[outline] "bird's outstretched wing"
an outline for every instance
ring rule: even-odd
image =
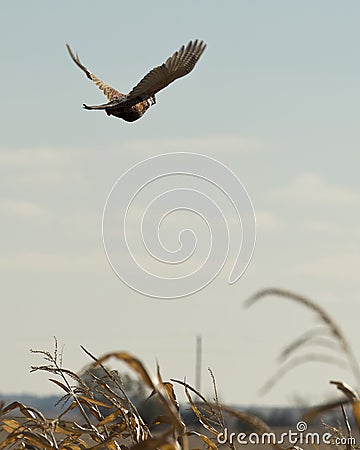
[[[93,81],[104,94],[108,99],[110,101],[123,97],[125,95],[108,85],[88,70],[80,61],[78,55],[75,56],[68,44],[66,44],[67,49],[71,58],[74,62],[86,75],[89,79]]]
[[[124,101],[128,107],[140,102],[151,97],[156,93],[164,88],[177,79],[186,75],[191,72],[202,54],[206,48],[206,44],[202,41],[194,40],[196,41],[190,41],[186,48],[184,45],[170,57],[161,65],[153,69],[147,74],[141,80],[129,93]]]

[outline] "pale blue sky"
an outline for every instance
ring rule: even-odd
[[[269,299],[246,312],[242,301],[258,290],[271,285],[286,288],[312,297],[331,312],[346,331],[360,356],[358,339],[360,243],[359,119],[360,87],[360,65],[358,56],[360,5],[358,1],[230,1],[223,5],[216,1],[135,3],[117,1],[9,2],[1,6],[0,33],[2,91],[0,160],[1,180],[0,216],[2,231],[0,262],[3,298],[0,353],[3,365],[1,392],[49,393],[56,390],[42,375],[28,373],[31,364],[41,362],[27,351],[31,348],[51,349],[53,334],[65,345],[65,365],[79,370],[87,361],[78,346],[82,344],[94,353],[125,349],[141,357],[153,368],[158,357],[165,377],[186,378],[193,383],[195,334],[201,333],[204,341],[204,371],[209,366],[214,370],[221,396],[225,402],[271,404],[287,403],[296,395],[315,402],[332,392],[327,380],[337,378],[352,382],[350,374],[315,364],[292,373],[266,397],[257,397],[257,390],[276,367],[276,356],[284,344],[307,328],[312,318],[296,306]],[[229,267],[208,288],[191,297],[175,301],[152,300],[130,290],[111,271],[102,248],[101,217],[106,198],[116,179],[136,162],[172,150],[205,153],[230,167],[244,184],[254,204],[258,225],[258,238],[254,257],[245,275],[232,287],[226,283]],[[66,54],[65,43],[70,43],[90,70],[116,88],[127,92],[145,73],[194,37],[205,40],[209,45],[193,73],[157,95],[157,104],[140,120],[132,124],[81,109],[82,102],[93,104],[104,102],[100,92],[77,69]],[[203,373],[204,392],[209,394],[211,383]]]

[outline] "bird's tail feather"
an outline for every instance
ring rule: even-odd
[[[94,105],[90,106],[85,104],[83,104],[83,108],[89,110],[103,110],[110,105],[107,102],[106,104],[98,105]]]

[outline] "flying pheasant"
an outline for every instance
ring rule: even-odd
[[[161,65],[156,67],[146,74],[142,79],[128,94],[124,94],[111,87],[105,83],[88,70],[80,61],[78,55],[75,56],[68,44],[66,46],[71,58],[78,67],[83,70],[87,77],[95,83],[108,99],[108,103],[93,106],[83,105],[86,110],[104,110],[108,115],[112,115],[120,118],[128,122],[132,122],[140,118],[152,105],[156,103],[155,94],[177,79],[186,75],[192,71],[206,47],[206,43],[197,40],[190,41],[186,47],[184,45],[170,57]]]

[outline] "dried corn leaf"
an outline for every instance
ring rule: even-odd
[[[352,407],[353,413],[358,429],[360,430],[360,400],[357,400],[352,403]]]
[[[18,408],[25,417],[32,419],[36,419],[36,417],[38,417],[45,421],[45,418],[42,413],[40,413],[37,409],[30,407],[28,407],[19,402],[15,401],[5,407],[2,412],[4,415]]]
[[[7,432],[7,433],[11,433],[15,431],[16,430],[24,429],[25,428],[16,421],[17,420],[9,419],[2,419],[1,424],[1,430]]]
[[[185,387],[185,392],[191,407],[194,413],[198,419],[201,424],[209,431],[216,436],[218,436],[219,432],[211,425],[207,419],[201,412],[193,401],[191,397],[190,393],[186,385]]]
[[[7,437],[0,443],[0,450],[5,449],[9,447],[15,443],[18,439],[19,438],[15,435],[11,435]]]
[[[61,382],[55,379],[50,378],[49,381],[55,384],[65,391],[66,393],[71,394],[72,394],[72,392],[70,388]]]
[[[95,399],[87,397],[83,395],[77,395],[77,399],[78,398],[85,401],[87,404],[91,404],[99,406],[106,408],[112,408],[112,406],[107,403],[105,403]]]
[[[52,448],[54,447],[52,441],[51,441],[45,436],[35,432],[31,431],[23,431],[21,434],[26,441],[35,445],[39,445],[45,448]]]
[[[136,372],[149,388],[154,389],[154,383],[151,377],[140,360],[132,355],[126,352],[113,352],[104,355],[98,359],[95,365],[102,364],[111,358],[115,358],[125,362],[127,364]]]
[[[350,386],[346,383],[339,381],[330,381],[330,385],[331,384],[335,385],[338,389],[344,393],[350,401],[355,401],[359,400],[359,396],[355,390]]]
[[[213,450],[218,450],[218,448],[215,444],[215,443],[211,441],[208,437],[204,435],[194,431],[187,432],[188,437],[189,436],[191,435],[199,437],[207,446],[208,449]]]
[[[102,441],[96,445],[91,447],[92,450],[98,449],[105,450],[103,449],[116,450],[121,450],[121,448],[114,439],[113,437],[109,437],[109,438],[103,441]]]
[[[114,411],[101,420],[98,425],[100,425],[100,426],[108,424],[112,422],[120,420],[119,419],[119,413],[118,411]],[[125,428],[125,423],[124,426]]]
[[[161,436],[148,439],[144,441],[138,443],[131,447],[130,446],[130,450],[152,450],[156,449],[163,450],[180,450],[180,447],[178,443],[170,440],[169,433],[167,433]]]

